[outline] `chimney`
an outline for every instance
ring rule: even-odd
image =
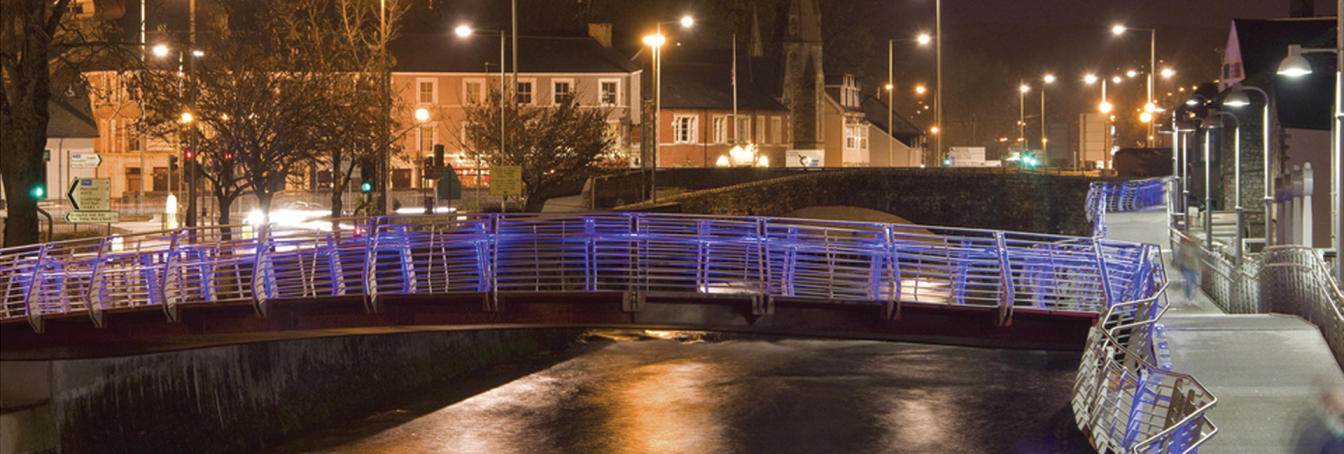
[[[589,36],[598,41],[604,48],[612,48],[612,25],[609,23],[588,23]]]
[[[1290,17],[1298,18],[1315,16],[1315,4],[1314,0],[1289,0],[1290,6]]]

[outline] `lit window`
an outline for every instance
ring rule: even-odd
[[[771,131],[772,143],[777,144],[783,144],[782,135],[781,119],[778,117],[772,117],[770,125]]]
[[[765,118],[764,116],[757,116],[756,122],[757,126],[756,135],[756,139],[755,143],[760,144],[764,144],[766,139]]]
[[[750,134],[750,117],[738,117],[736,123],[736,129],[734,135],[736,143],[745,143],[749,142]]]
[[[712,131],[713,135],[713,143],[727,143],[727,118],[724,116],[715,116],[713,119]]]
[[[434,128],[431,126],[420,127],[419,134],[419,149],[423,152],[433,153],[434,137]]]
[[[600,103],[605,106],[614,106],[619,104],[619,83],[616,81],[600,81]]]
[[[419,91],[418,97],[419,103],[426,104],[433,104],[435,101],[435,83],[432,81],[421,81],[418,83]]]
[[[674,143],[693,143],[696,133],[696,117],[692,116],[679,116],[674,117],[673,124]]]

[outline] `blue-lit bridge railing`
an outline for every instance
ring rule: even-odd
[[[1168,307],[1165,298],[1166,284],[1159,245],[1146,245],[1143,256],[1138,260],[1143,290],[1137,293],[1141,296],[1112,305],[1091,331],[1075,383],[1072,405],[1077,423],[1100,453],[1170,453],[1195,452],[1201,444],[1213,437],[1218,430],[1207,418],[1207,413],[1218,400],[1193,377],[1170,370],[1170,363],[1165,358],[1165,339],[1158,321]],[[1146,181],[1129,186],[1144,194],[1129,200],[1147,200],[1143,203],[1097,204],[1101,211],[1139,211],[1152,207],[1151,200],[1161,200],[1163,187]],[[1106,200],[1121,191],[1108,187],[1110,183],[1093,184],[1090,200]]]
[[[1166,203],[1166,194],[1167,180],[1162,178],[1147,179],[1123,182],[1095,182],[1090,185],[1086,205],[1087,218],[1093,221],[1093,236],[1105,237],[1105,212],[1127,212],[1140,211]]]
[[[756,312],[770,314],[774,297],[835,301],[856,300],[882,302],[885,316],[896,317],[903,302],[985,307],[997,310],[1000,323],[1010,323],[1014,308],[1086,313],[1102,313],[1109,301],[1142,298],[1140,261],[1143,246],[1099,239],[982,230],[766,218],[738,218],[651,214],[600,214],[567,216],[499,215],[364,218],[321,221],[302,226],[206,227],[36,245],[0,251],[0,274],[6,275],[0,309],[4,319],[26,317],[38,330],[45,315],[86,313],[100,324],[102,311],[126,307],[159,306],[172,318],[181,305],[251,301],[264,316],[268,299],[366,295],[372,306],[382,294],[412,294],[617,291],[628,292],[633,306],[647,295],[747,294],[756,296]]]

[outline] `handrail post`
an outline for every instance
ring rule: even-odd
[[[367,223],[364,264],[364,279],[362,279],[366,308],[369,313],[376,313],[378,291],[376,261],[378,242],[378,231],[381,224],[378,217],[369,217],[365,219]]]
[[[269,250],[269,239],[272,227],[271,222],[260,225],[256,240],[253,271],[253,284],[251,288],[254,306],[257,313],[263,318],[267,317],[267,301],[272,294],[273,286],[273,274],[270,269]]]
[[[177,305],[181,299],[179,294],[177,298],[169,299],[169,289],[170,285],[176,285],[176,271],[175,264],[178,254],[178,248],[182,229],[177,229],[172,232],[169,248],[163,266],[164,269],[162,277],[158,282],[159,286],[158,292],[161,296],[165,315],[172,321],[178,321]]]
[[[49,243],[44,243],[40,246],[38,257],[34,266],[30,284],[25,295],[24,299],[26,303],[28,320],[35,332],[40,333],[44,333],[42,318],[42,309],[43,305],[40,300],[44,292],[37,291],[42,284],[42,271],[45,267],[48,247]],[[34,292],[37,292],[36,299],[34,296]]]
[[[1005,235],[1003,231],[996,231],[997,255],[1001,271],[1000,282],[1001,288],[996,326],[1010,326],[1012,319],[1012,307],[1015,297],[1015,292],[1010,261],[1009,261]]]
[[[103,264],[109,244],[109,237],[103,237],[100,242],[98,254],[91,273],[89,290],[86,295],[86,304],[89,309],[89,313],[90,317],[97,328],[104,328],[103,307],[103,301],[101,287]]]
[[[1102,252],[1101,240],[1098,237],[1091,240],[1093,246],[1095,258],[1099,275],[1099,279],[1102,286],[1105,297],[1104,305],[1104,309],[1109,309],[1113,302],[1113,296],[1112,289],[1109,278],[1109,274],[1105,259]]]

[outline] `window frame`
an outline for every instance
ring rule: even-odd
[[[566,78],[555,78],[551,80],[551,86],[552,90],[551,95],[551,105],[560,105],[564,103],[559,97],[558,85],[563,84],[568,86],[567,96],[571,97],[575,96],[576,88],[574,79]]]
[[[598,79],[598,105],[606,107],[617,107],[622,105],[621,86],[620,79]],[[614,100],[610,103],[605,102],[604,98],[605,94],[603,90],[603,85],[609,83],[614,85],[613,96]]]
[[[727,132],[728,120],[728,115],[714,115],[712,118],[712,125],[711,129],[712,133],[712,143],[719,144],[724,144],[728,143],[728,136]]]
[[[524,79],[520,78],[515,83],[515,89],[513,93],[515,98],[519,104],[523,104],[532,105],[536,103],[537,96],[536,89],[536,83],[535,79]],[[521,95],[523,92],[520,87],[525,84],[529,87],[527,93],[528,97],[528,101],[521,101]]]
[[[416,78],[416,91],[417,95],[416,100],[418,105],[437,105],[439,97],[437,88],[438,82],[435,78]],[[424,84],[429,84],[430,89],[429,96],[429,102],[424,99],[426,93],[424,91]]]
[[[461,105],[478,104],[483,104],[486,90],[486,83],[484,78],[464,78],[462,84],[462,92]],[[471,84],[477,84],[477,92],[475,97],[472,97],[469,88]]]
[[[672,142],[675,144],[695,144],[697,136],[697,123],[698,115],[688,114],[674,114],[672,122]]]

